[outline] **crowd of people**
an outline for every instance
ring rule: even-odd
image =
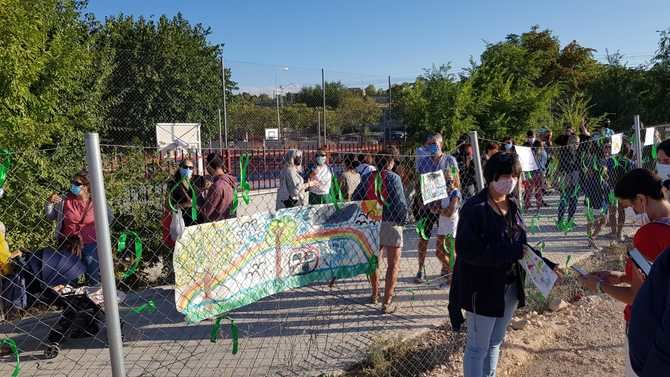
[[[585,289],[609,295],[625,303],[627,375],[657,376],[670,370],[670,252],[665,251],[670,245],[670,203],[667,198],[670,185],[670,139],[658,144],[656,172],[634,167],[632,148],[625,142],[617,155],[611,155],[610,131],[603,127],[592,134],[583,125],[578,136],[570,126],[554,140],[551,131],[529,132],[522,146],[515,146],[513,138],[506,138],[502,144],[488,143],[480,156],[475,155],[473,147],[464,138],[453,156],[444,152],[443,138],[439,133],[431,134],[416,151],[413,169],[402,163],[399,149],[389,146],[378,154],[344,155],[338,174],[329,163],[328,148],[318,149],[313,161],[305,162],[301,150],[291,149],[283,157],[275,203],[275,209],[331,203],[336,188],[344,201],[378,200],[383,206],[379,237],[381,253],[387,260],[383,296],[377,271],[371,274],[371,304],[381,303],[382,313],[393,313],[398,307],[393,301],[404,243],[404,227],[412,216],[417,224],[418,242],[416,284],[428,281],[425,268],[429,241],[434,233],[437,239],[435,254],[441,265],[440,286],[449,289],[449,315],[454,331],[466,323],[467,333],[464,360],[464,376],[494,376],[501,346],[509,323],[516,309],[525,305],[525,272],[519,262],[525,253],[535,253],[561,277],[562,270],[527,243],[527,228],[522,217],[523,209],[538,209],[547,206],[545,194],[553,190],[560,194],[556,224],[563,231],[573,223],[580,197],[586,210],[588,236],[592,244],[608,222],[613,238],[622,240],[626,212],[630,211],[640,226],[633,238],[633,246],[654,266],[646,276],[628,259],[625,271],[595,271],[580,277]],[[174,245],[175,239],[169,229],[176,215],[188,226],[236,217],[238,180],[226,170],[223,158],[214,152],[206,157],[207,176],[194,176],[195,166],[192,160],[183,159],[168,183],[169,192],[166,198],[163,239]],[[46,218],[56,222],[55,239],[82,262],[87,284],[98,285],[100,280],[95,227],[95,213],[87,171],[73,175],[68,193],[49,195],[45,209]],[[420,175],[443,174],[447,194],[441,199],[423,203]],[[535,161],[536,170],[523,173],[518,152],[519,147],[530,148]],[[3,276],[9,274],[8,261],[18,254],[0,255],[0,270]],[[483,188],[478,191],[474,159],[481,159]],[[0,241],[5,242],[3,226]]]

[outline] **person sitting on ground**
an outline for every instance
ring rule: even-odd
[[[283,158],[279,181],[279,187],[276,199],[276,209],[286,208],[290,208],[298,206],[304,206],[306,203],[305,196],[305,192],[309,187],[309,183],[304,183],[301,175],[302,169],[302,151],[295,149],[290,149]]]
[[[317,152],[315,158],[315,165],[307,175],[307,181],[309,185],[309,196],[308,201],[310,205],[326,204],[330,202],[330,192],[332,183],[333,175],[331,168],[327,163],[327,151],[326,147],[321,147]]]
[[[428,242],[431,236],[434,226],[438,220],[441,208],[439,200],[430,203],[424,204],[421,195],[417,195],[418,209],[416,219],[424,224],[422,233],[429,239],[425,239],[420,235],[418,246],[418,270],[415,279],[416,284],[426,282],[425,261],[427,254]],[[446,170],[458,169],[458,163],[454,157],[446,154],[442,152],[443,139],[441,134],[435,133],[428,144],[431,155],[422,158],[420,162],[418,171],[419,175],[438,172],[443,172]],[[435,252],[442,265],[442,270],[448,270],[448,262],[445,255]],[[421,188],[417,186],[417,192],[421,193]],[[421,181],[418,178],[417,183]]]
[[[615,195],[624,207],[631,207],[644,225],[639,228],[633,239],[633,245],[647,260],[654,261],[670,244],[670,204],[663,199],[661,179],[646,169],[633,169],[620,179],[615,188]],[[583,286],[595,292],[604,293],[626,304],[624,312],[624,318],[627,324],[631,319],[631,304],[634,302],[638,287],[632,284],[634,264],[629,258],[626,262],[625,271],[597,271],[580,278]],[[626,370],[630,371],[630,359],[626,357]]]
[[[398,148],[392,147],[383,150],[376,158],[377,171],[370,172],[361,178],[361,182],[352,195],[352,200],[373,200],[384,201],[380,231],[380,243],[381,253],[387,256],[387,268],[385,282],[384,296],[381,309],[385,313],[393,313],[398,307],[392,303],[398,275],[401,251],[403,246],[403,229],[408,209],[401,178],[392,170],[399,156]],[[379,299],[379,280],[376,270],[370,277],[372,289],[372,303],[376,304]],[[377,177],[381,177],[381,192],[377,192],[376,182]]]
[[[464,358],[464,377],[495,376],[499,353],[509,323],[516,309],[525,305],[525,272],[519,263],[525,252],[534,252],[541,258],[540,252],[528,248],[526,234],[518,204],[511,195],[521,174],[521,166],[516,154],[499,152],[490,159],[484,172],[486,187],[462,206],[456,236],[456,263],[450,295],[457,307],[467,312],[467,339]],[[556,270],[557,264],[543,258],[548,267]],[[452,323],[455,329],[460,328],[461,323]]]
[[[233,196],[237,186],[237,179],[231,175],[227,174],[224,169],[224,162],[221,156],[213,152],[208,155],[206,159],[207,163],[206,169],[213,178],[212,186],[208,189],[202,207],[201,205],[198,222],[203,223],[208,223],[236,217],[236,213],[232,211]]]
[[[339,180],[340,188],[343,194],[345,201],[351,201],[353,193],[360,183],[361,179],[361,175],[354,169],[352,157],[351,155],[345,155],[343,160],[344,170],[340,175]]]

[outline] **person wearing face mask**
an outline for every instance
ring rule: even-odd
[[[315,160],[316,164],[312,169],[308,175],[309,191],[309,198],[308,200],[310,205],[327,203],[331,200],[329,196],[332,183],[333,174],[330,168],[327,164],[327,156],[325,147],[321,147],[316,154]]]
[[[521,174],[521,166],[515,154],[501,152],[494,155],[487,164],[484,173],[486,187],[462,206],[456,237],[456,247],[458,251],[450,296],[460,308],[466,311],[467,335],[464,358],[464,377],[494,376],[496,369],[501,345],[504,339],[507,327],[516,309],[525,305],[525,294],[524,290],[525,272],[518,262],[523,256],[524,250],[541,255],[538,251],[528,248],[525,228],[518,205],[511,195]],[[556,269],[556,264],[543,258],[548,267]],[[461,324],[452,324],[455,328]]]
[[[419,175],[428,173],[441,172],[454,169],[458,170],[458,164],[455,158],[442,152],[443,140],[441,134],[435,133],[427,144],[430,155],[423,157],[420,161],[418,168]],[[431,237],[433,228],[438,221],[440,210],[440,201],[435,201],[424,205],[420,194],[415,196],[417,210],[415,214],[417,221],[423,221],[425,234],[429,238]],[[420,236],[418,244],[418,271],[415,277],[415,283],[422,283],[426,281],[425,267],[425,261],[427,254],[428,240]],[[444,255],[439,255],[438,258],[442,263],[442,267],[440,276],[444,276],[448,272],[449,266]],[[416,179],[417,185],[416,192],[421,193],[421,189],[419,184],[420,180]],[[436,253],[441,252],[436,249]]]
[[[533,130],[528,130],[526,136],[526,140],[523,146],[529,147],[533,147],[536,140],[535,133]]]
[[[191,209],[192,205],[198,205],[192,201],[194,187],[193,184],[193,178],[194,166],[193,161],[189,159],[185,159],[180,164],[178,169],[177,169],[168,183],[167,187],[170,193],[169,201],[167,208],[170,209],[170,203],[173,206],[182,210],[182,214],[185,226],[189,226],[196,223],[196,219],[192,219],[192,213]]]
[[[660,177],[666,187],[667,187],[670,182],[670,139],[666,139],[657,146],[656,171]]]
[[[309,187],[309,183],[304,183],[301,175],[302,167],[302,151],[295,149],[290,149],[286,154],[282,162],[282,169],[280,173],[279,189],[277,194],[276,203],[276,209],[297,207],[296,206],[305,206],[305,190]]]
[[[63,196],[55,193],[49,196],[45,209],[45,213],[47,220],[56,221],[56,238],[57,244],[61,244],[66,238],[76,238],[79,242],[71,249],[72,253],[80,257],[86,268],[86,277],[88,285],[99,285],[100,277],[95,226],[95,213],[87,171],[83,170],[73,176],[70,187],[69,192]],[[111,210],[108,206],[107,211],[110,223],[112,223]]]
[[[504,153],[505,152],[514,152],[514,142],[512,137],[511,136],[507,136],[503,141],[503,145],[502,143]]]
[[[633,246],[647,259],[653,262],[664,250],[670,246],[670,203],[663,199],[661,179],[649,170],[637,168],[630,171],[619,180],[614,191],[616,196],[625,208],[632,208],[639,222],[643,224],[637,231],[633,239]],[[598,293],[604,293],[626,304],[624,312],[624,319],[626,323],[626,330],[631,319],[631,305],[634,301],[639,287],[632,283],[634,264],[629,258],[626,262],[625,271],[599,271],[593,272],[581,278],[582,285],[586,288]],[[626,356],[626,376],[634,376],[630,364],[630,358]],[[626,355],[628,346],[626,341]]]

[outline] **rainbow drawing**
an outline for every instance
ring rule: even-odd
[[[376,201],[349,202],[339,211],[332,205],[307,206],[280,210],[275,213],[263,213],[212,223],[188,227],[176,246],[173,259],[175,274],[175,300],[177,310],[185,315],[188,322],[196,322],[223,314],[277,293],[315,283],[351,277],[368,272],[373,256],[379,253],[379,228],[381,220],[381,208]]]

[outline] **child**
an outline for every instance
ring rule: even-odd
[[[458,212],[462,198],[460,190],[460,182],[458,172],[454,170],[445,170],[444,172],[447,185],[448,197],[442,200],[437,233],[437,245],[436,255],[442,262],[443,266],[440,276],[445,277],[450,274],[454,262],[455,250],[453,250],[459,216]],[[442,286],[446,286],[449,279],[447,278]]]

